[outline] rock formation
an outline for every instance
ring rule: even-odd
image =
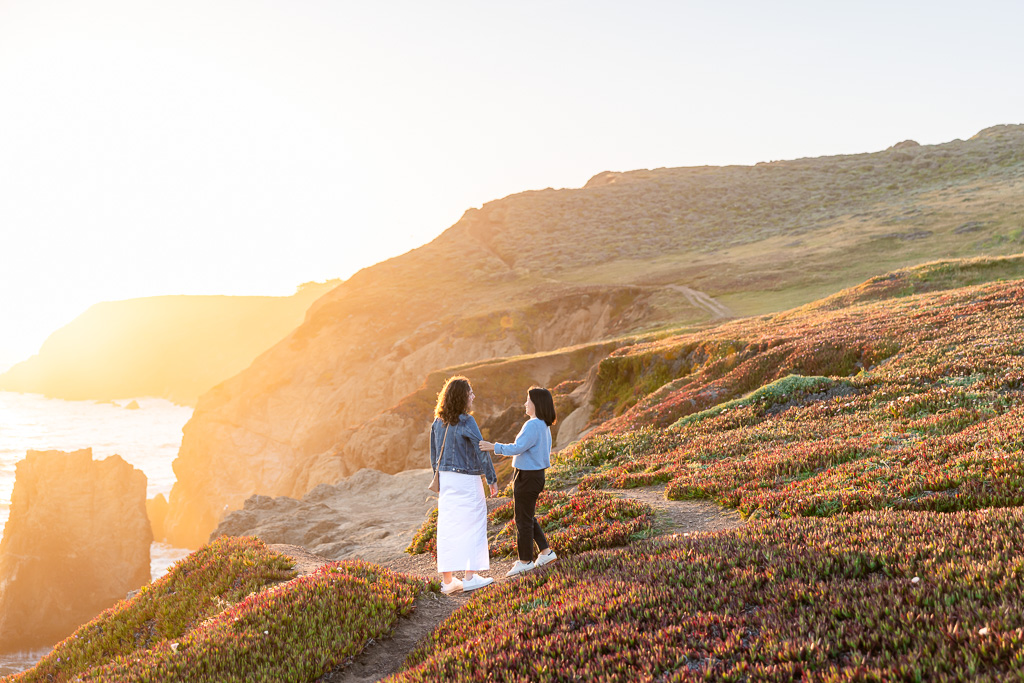
[[[378,563],[400,557],[424,519],[424,515],[436,506],[437,498],[426,489],[433,472],[429,469],[408,470],[394,475],[363,469],[335,485],[320,484],[300,500],[284,497],[253,496],[245,501],[243,509],[230,513],[211,535],[211,541],[220,536],[257,536],[268,544],[285,544],[301,546],[318,555],[332,559],[361,559]]]
[[[698,325],[733,309],[742,315],[767,313],[825,296],[876,273],[945,256],[974,256],[983,244],[998,244],[1002,254],[1020,251],[1020,240],[1009,228],[1024,209],[1024,197],[1016,190],[1024,165],[1024,125],[983,131],[976,139],[866,154],[772,162],[746,167],[660,169],[602,174],[583,188],[520,193],[473,209],[430,244],[364,270],[314,303],[302,325],[236,376],[205,393],[185,431],[167,521],[168,536],[176,545],[199,547],[223,516],[253,494],[299,498],[319,483],[332,483],[366,466],[392,473],[421,463],[422,438],[437,377],[461,371],[475,381],[491,372],[490,366],[673,325]],[[485,429],[518,402],[528,384],[585,378],[594,366],[574,361],[555,373],[509,371],[490,396],[478,390],[478,420]],[[571,431],[583,434],[593,415],[585,405],[579,415],[565,414]],[[954,229],[972,220],[986,222],[979,232],[957,233]],[[896,227],[899,235],[916,236],[928,231],[928,239],[888,239]]]
[[[164,527],[168,509],[168,503],[166,498],[162,493],[154,496],[146,501],[146,510],[153,534],[154,540],[161,541],[165,539],[166,535]]]
[[[90,448],[71,453],[30,451],[17,465],[11,508],[0,547],[0,652],[51,645],[73,632],[75,628],[150,580],[150,545],[153,540],[145,510],[146,476],[116,455],[94,462]]]

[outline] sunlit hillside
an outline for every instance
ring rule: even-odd
[[[145,396],[162,397],[183,405],[194,405],[201,394],[249,365],[254,358],[299,325],[312,302],[338,284],[339,280],[326,283],[308,283],[291,297],[195,296],[167,296],[98,303],[47,339],[37,355],[0,374],[0,390],[37,393],[59,398],[107,400]]]
[[[810,306],[777,315],[726,324],[703,333],[676,336],[619,350],[601,363],[603,378],[596,394],[611,399],[605,409],[620,415],[602,422],[589,438],[561,455],[562,479],[589,488],[667,485],[668,498],[707,498],[757,517],[820,516],[867,509],[954,510],[1024,505],[1024,279],[889,298],[872,297],[840,307]]]
[[[439,585],[361,563],[340,563],[283,584],[290,563],[255,540],[218,539],[148,588],[87,624],[19,680],[172,680],[185,674],[219,680],[307,681],[343,672],[363,651],[386,648],[405,663],[385,681],[489,680],[854,681],[1013,681],[1024,664],[1024,616],[1019,609],[1024,573],[1024,280],[1000,278],[1021,268],[1024,257],[934,263],[889,274],[802,308],[621,346],[600,362],[591,382],[601,418],[592,434],[556,455],[537,513],[560,560],[473,594],[416,643],[388,635],[403,627],[398,615],[430,610]],[[638,498],[652,487],[666,499],[709,501],[741,511],[748,523],[728,530],[673,534],[671,519]],[[511,501],[491,510],[490,554],[497,560],[515,553]],[[429,515],[408,552],[431,554],[437,515]]]
[[[598,393],[609,397],[632,382],[637,391],[594,434],[557,455],[548,483],[575,493],[551,493],[543,519],[574,557],[550,570],[483,594],[445,622],[407,658],[407,670],[388,681],[536,679],[546,670],[582,680],[792,680],[859,681],[873,680],[998,681],[1016,678],[1024,661],[1024,617],[1016,606],[1024,580],[1024,279],[955,288],[1021,262],[938,263],[876,279],[829,302],[621,349],[604,362]],[[572,552],[575,543],[604,537],[600,525],[620,515],[574,523],[575,511],[593,508],[596,495],[630,495],[655,486],[670,500],[707,500],[743,512],[749,524],[731,531],[665,536],[650,543],[621,533],[611,544],[629,547],[611,552]],[[492,556],[507,552],[504,532],[491,540]],[[419,537],[429,538],[435,521],[427,519]],[[899,285],[886,291],[876,286],[886,281]]]
[[[997,126],[968,140],[924,147],[908,142],[878,153],[769,163],[746,167],[668,169],[599,174],[582,189],[523,192],[472,210],[429,245],[359,272],[313,306],[305,322],[245,371],[203,396],[189,425],[175,469],[179,480],[171,497],[170,536],[178,543],[193,546],[203,542],[225,509],[236,507],[251,493],[300,496],[317,483],[334,481],[368,464],[391,472],[407,466],[410,449],[396,444],[414,444],[424,426],[410,416],[398,421],[379,419],[420,388],[428,374],[452,368],[683,326],[701,326],[731,315],[763,314],[806,303],[889,270],[939,258],[1017,253],[1024,242],[1024,126]],[[514,405],[525,384],[559,379],[544,373],[504,384],[494,404]]]

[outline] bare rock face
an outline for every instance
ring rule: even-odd
[[[221,536],[257,536],[268,544],[300,545],[316,555],[336,560],[357,559],[379,562],[401,557],[427,513],[436,505],[437,498],[426,489],[433,474],[430,469],[409,470],[393,475],[370,469],[364,469],[335,485],[320,484],[301,499],[255,495],[245,501],[243,509],[231,512],[209,537],[211,541]]]
[[[73,630],[150,580],[150,547],[152,535],[146,513],[146,476],[116,455],[94,462],[90,448],[69,453],[57,451],[28,451],[27,457],[18,463],[10,513],[0,548],[0,652],[51,645],[75,631]]]

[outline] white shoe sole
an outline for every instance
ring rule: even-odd
[[[556,554],[553,553],[549,555],[539,555],[535,562],[535,566],[540,567],[550,563],[558,559]]]
[[[506,577],[510,577],[514,576],[531,571],[537,566],[533,563],[523,566],[517,566],[512,570],[506,573]]]
[[[463,586],[463,592],[468,592],[482,588],[486,587],[493,584],[493,578],[492,580],[478,585],[468,586],[464,583]]]

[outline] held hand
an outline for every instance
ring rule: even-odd
[[[498,493],[498,489],[496,485],[495,484],[491,484],[489,485],[491,496],[492,497],[497,497]]]
[[[479,443],[479,447],[481,451],[486,451],[494,452],[494,443],[482,440]]]

